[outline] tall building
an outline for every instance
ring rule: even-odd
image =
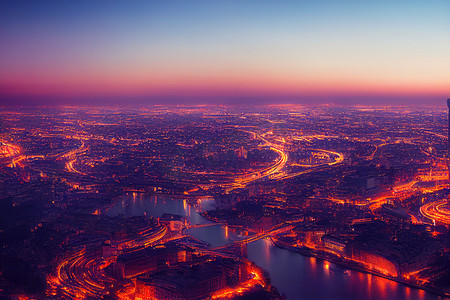
[[[448,179],[450,183],[450,98],[447,99],[448,113],[448,150],[447,162],[448,172]],[[450,195],[449,198],[447,200],[450,204]]]

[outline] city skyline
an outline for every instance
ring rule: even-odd
[[[0,5],[0,105],[171,104],[276,104],[284,103],[356,105],[440,105],[450,89],[450,76],[447,71],[450,67],[450,5],[448,1],[395,1],[363,2],[359,1],[281,2],[260,1],[213,3],[204,1],[134,2],[129,3],[88,1],[67,2],[47,1],[36,3],[29,1],[3,1]]]
[[[131,300],[166,299],[350,300],[450,300],[450,0],[376,0],[300,0],[296,1],[116,0],[5,0],[0,2],[0,247],[0,299],[36,299],[61,300],[98,299]]]
[[[129,300],[164,299],[272,299],[442,300],[450,297],[450,186],[448,178],[448,113],[444,107],[411,108],[407,107],[384,108],[286,105],[246,108],[231,106],[159,106],[143,108],[105,107],[11,108],[0,111],[4,130],[0,136],[0,297],[15,299],[114,299]]]

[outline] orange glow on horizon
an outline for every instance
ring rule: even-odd
[[[109,74],[101,74],[100,71],[91,70],[77,74],[38,74],[34,76],[11,76],[2,79],[4,88],[4,94],[11,95],[38,95],[87,96],[156,96],[160,95],[179,96],[229,96],[233,94],[254,95],[280,95],[293,96],[297,95],[316,96],[326,96],[332,94],[356,96],[360,95],[389,96],[396,96],[433,95],[440,96],[448,93],[449,85],[446,81],[417,82],[413,80],[394,81],[383,79],[365,79],[360,76],[344,79],[338,76],[318,76],[314,77],[296,74],[279,74],[269,75],[254,71],[239,70],[239,72],[194,74],[147,74],[140,71]]]

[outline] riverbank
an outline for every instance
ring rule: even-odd
[[[400,300],[407,299],[436,300],[441,299],[436,294],[420,289],[409,290],[408,286],[377,276],[370,277],[367,272],[358,272],[356,267],[354,271],[345,274],[333,269],[327,270],[315,267],[315,263],[311,262],[307,255],[298,255],[292,251],[287,251],[275,246],[270,240],[258,240],[248,244],[248,259],[269,272],[272,284],[288,299],[298,299],[301,294],[304,299],[318,299],[325,300],[333,298],[338,299],[373,300],[386,299]],[[129,193],[115,198],[116,206],[108,210],[107,215],[116,215],[121,214],[125,216],[149,215],[157,217],[164,213],[180,214],[193,221],[192,224],[212,223],[217,225],[189,229],[189,234],[203,241],[219,246],[229,244],[237,239],[230,227],[239,228],[239,226],[221,225],[216,223],[224,221],[211,218],[201,210],[210,206],[206,202],[201,205],[189,208],[189,202],[184,196],[174,197],[167,195],[148,193],[136,195]],[[292,269],[299,272],[285,272]],[[195,198],[191,202],[195,204]],[[327,289],[322,288],[326,285]]]
[[[309,248],[303,247],[298,247],[292,246],[277,240],[271,237],[271,241],[276,247],[300,254],[304,256],[313,257],[339,265],[348,269],[370,274],[403,284],[403,285],[414,288],[424,290],[430,292],[439,296],[450,297],[450,293],[447,293],[434,287],[427,286],[423,286],[394,277],[390,276],[368,269],[361,265],[356,262],[343,258],[338,257],[327,253],[322,251],[317,251]]]

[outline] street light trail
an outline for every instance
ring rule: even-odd
[[[428,203],[420,207],[420,213],[424,216],[432,220],[434,224],[442,224],[449,225],[450,223],[450,204],[448,200],[438,200],[440,201],[436,201],[429,203]]]

